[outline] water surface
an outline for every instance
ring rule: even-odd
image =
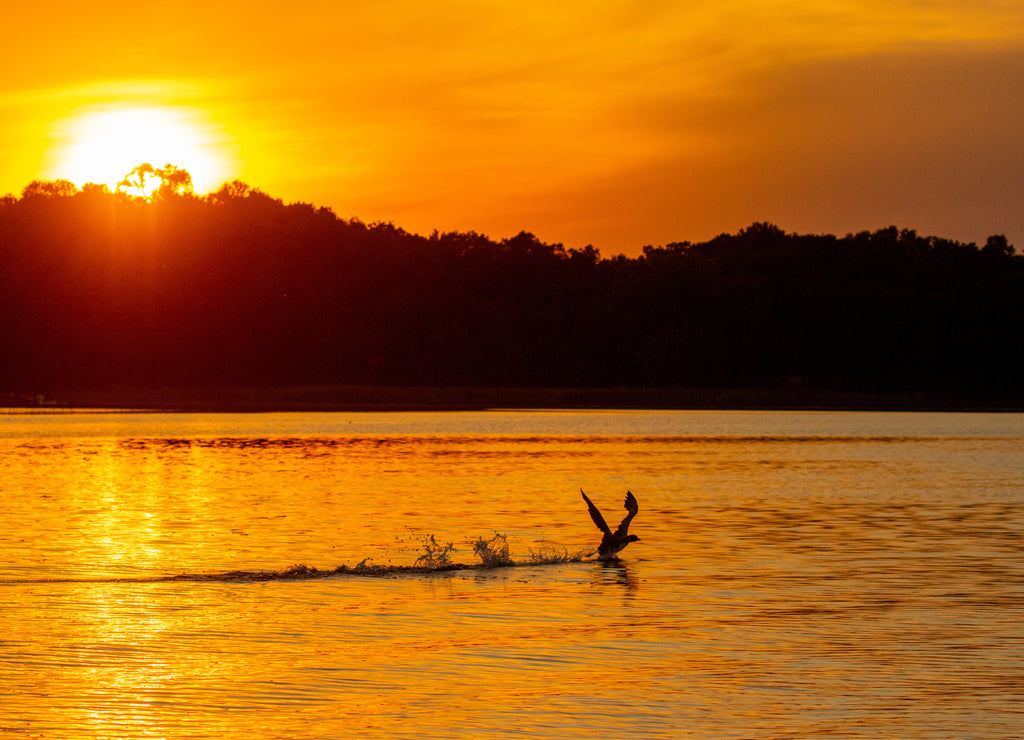
[[[629,412],[491,412],[483,413],[186,415],[130,414],[0,415],[0,730],[27,737],[543,737],[548,738],[1009,737],[1022,727],[1024,572],[1024,415],[968,414]],[[631,529],[642,537],[610,565],[580,558],[600,539],[577,492],[581,486],[615,523],[629,488],[642,508]],[[472,544],[504,535],[514,567],[482,568]],[[444,556],[467,570],[417,569],[428,537],[455,548]]]

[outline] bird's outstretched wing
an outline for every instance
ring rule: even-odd
[[[628,512],[626,516],[622,521],[616,531],[616,536],[626,536],[629,526],[632,520],[637,514],[639,510],[638,503],[634,495],[628,490],[625,499],[624,507]]]
[[[594,522],[599,529],[606,534],[610,534],[611,533],[610,529],[600,511],[581,489],[581,493],[588,506],[589,512]]]

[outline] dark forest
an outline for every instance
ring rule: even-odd
[[[544,243],[528,232],[497,241],[475,232],[414,235],[390,223],[366,224],[305,203],[288,204],[237,181],[203,197],[166,189],[149,199],[56,181],[31,183],[20,196],[0,199],[0,393],[48,393],[119,387],[188,387],[337,385],[592,388],[810,388],[841,392],[932,394],[997,403],[1021,400],[1024,323],[1024,260],[1002,236],[993,236],[981,247],[892,227],[844,236],[790,234],[766,222],[701,243],[682,242],[644,248],[641,256],[603,258],[596,249]]]

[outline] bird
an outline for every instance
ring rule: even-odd
[[[612,532],[600,511],[581,488],[581,493],[588,506],[589,512],[594,522],[603,533],[602,540],[597,550],[600,560],[614,559],[615,555],[629,544],[641,540],[636,534],[628,534],[628,528],[633,518],[637,515],[639,508],[636,498],[631,492],[627,491],[624,506],[628,513],[623,519],[616,530]]]

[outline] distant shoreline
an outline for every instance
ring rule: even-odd
[[[877,411],[927,411],[1024,412],[1024,399],[983,399],[926,393],[874,394],[800,388],[772,389],[616,388],[415,387],[400,386],[303,386],[299,387],[141,388],[118,388],[90,391],[72,391],[2,397],[0,407],[55,412],[71,409],[128,409],[142,411],[231,413],[246,412],[304,412],[467,411],[495,409],[730,410]]]

